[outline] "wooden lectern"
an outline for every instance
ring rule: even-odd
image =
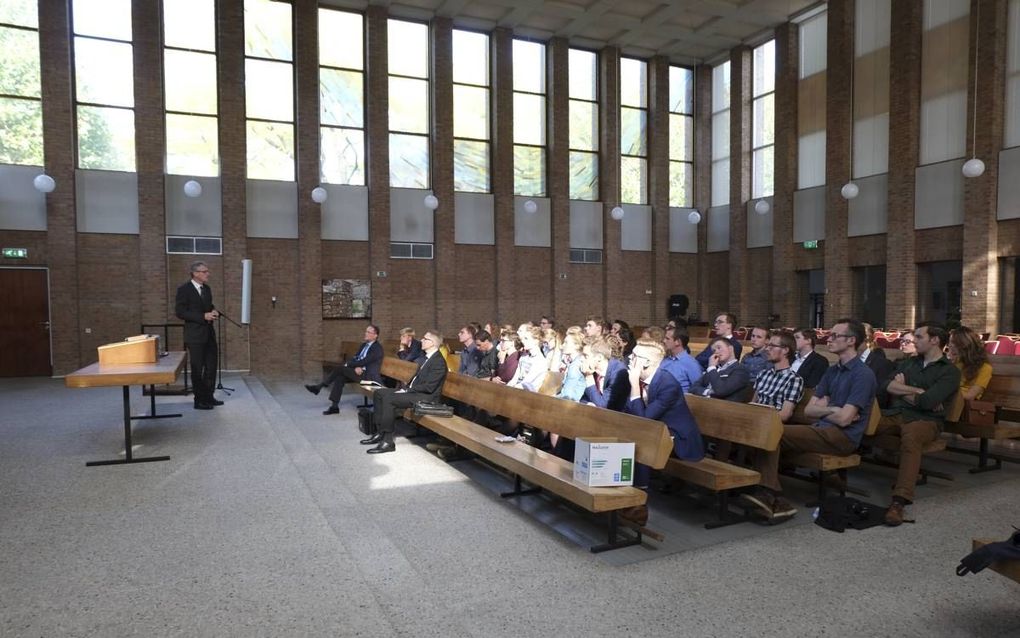
[[[156,335],[138,335],[127,338],[123,341],[106,344],[98,347],[99,365],[142,363],[155,363],[159,357],[158,348],[160,338]]]

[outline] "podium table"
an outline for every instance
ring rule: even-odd
[[[183,368],[185,357],[185,352],[171,352],[152,363],[95,363],[85,367],[65,377],[65,386],[73,388],[81,388],[123,386],[123,411],[125,458],[101,461],[86,462],[87,466],[126,464],[169,460],[169,456],[135,458],[132,453],[131,420],[181,417],[181,414],[156,414],[155,393],[150,391],[151,403],[151,413],[147,415],[131,416],[129,390],[131,385],[150,386],[173,383]]]

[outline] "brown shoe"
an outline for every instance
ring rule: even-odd
[[[624,519],[643,527],[646,525],[648,518],[648,509],[646,505],[640,505],[619,511],[619,516]]]
[[[904,521],[904,504],[894,500],[887,510],[884,517],[884,521],[887,526],[900,526]]]

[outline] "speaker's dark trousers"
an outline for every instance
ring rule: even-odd
[[[358,383],[363,379],[363,375],[359,375],[351,368],[345,365],[334,368],[323,382],[323,386],[330,386],[330,391],[329,400],[333,403],[339,403],[342,396],[344,385],[349,382]]]
[[[218,360],[217,344],[214,335],[210,332],[210,338],[205,343],[186,343],[189,353],[194,397],[196,402],[212,403]]]

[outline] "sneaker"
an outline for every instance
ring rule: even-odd
[[[444,439],[439,440],[434,442],[427,443],[425,447],[429,452],[437,453],[440,449],[449,448],[453,447],[452,443]]]
[[[900,526],[904,521],[904,513],[905,505],[897,501],[893,501],[887,510],[884,517],[884,521],[887,526]]]
[[[311,393],[317,396],[320,392],[323,387],[319,384],[306,384],[304,387]]]
[[[790,504],[787,500],[781,497],[775,497],[773,501],[771,520],[775,521],[786,520],[796,515],[797,509]]]
[[[763,489],[758,489],[741,495],[741,500],[746,504],[750,506],[763,516],[769,519],[773,518],[773,507],[776,499],[771,493]]]
[[[465,449],[454,445],[442,447],[437,450],[437,456],[444,461],[450,461],[465,460],[471,458],[472,454]]]

